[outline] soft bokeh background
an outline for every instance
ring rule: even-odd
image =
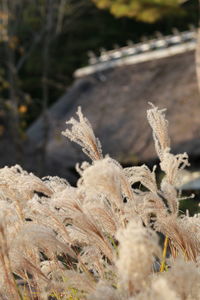
[[[94,60],[108,51],[136,43],[145,43],[151,40],[162,39],[162,35],[179,35],[179,32],[195,30],[198,26],[198,0],[183,1],[175,0],[34,0],[0,0],[0,163],[1,167],[18,163],[29,171],[33,171],[38,175],[59,175],[75,182],[77,175],[73,165],[86,159],[77,146],[68,142],[60,133],[66,127],[65,123],[75,112],[80,104],[84,114],[91,122],[95,132],[102,142],[104,153],[108,153],[118,160],[125,166],[146,163],[151,166],[157,160],[149,126],[146,120],[146,112],[149,100],[161,108],[167,108],[167,117],[170,123],[169,129],[172,140],[172,148],[174,152],[189,152],[192,169],[198,172],[200,152],[200,99],[196,71],[199,59],[195,60],[195,49],[187,50],[182,53],[159,59],[150,59],[145,62],[119,66],[76,78],[73,74],[76,70],[89,65],[89,58]]]

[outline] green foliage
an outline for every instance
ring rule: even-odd
[[[104,9],[109,9],[111,13],[117,17],[132,17],[138,20],[151,23],[156,21],[160,19],[165,15],[181,13],[184,11],[180,7],[180,0],[93,0],[97,7]]]

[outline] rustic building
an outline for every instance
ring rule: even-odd
[[[137,64],[123,65],[102,70],[77,79],[67,93],[50,108],[48,114],[50,127],[47,148],[47,173],[58,174],[62,176],[67,175],[69,169],[73,168],[74,164],[85,159],[80,149],[59,133],[66,127],[65,121],[75,114],[77,107],[81,106],[84,114],[91,122],[95,132],[102,143],[104,154],[108,153],[123,164],[132,164],[140,162],[153,161],[156,157],[150,128],[146,118],[146,111],[149,107],[148,102],[152,102],[160,107],[167,109],[166,115],[169,121],[169,128],[172,144],[172,151],[177,152],[187,151],[195,165],[199,164],[200,148],[200,98],[196,80],[194,50],[190,49],[182,53],[158,59],[145,61]],[[44,137],[42,116],[30,127],[27,133],[30,141],[35,149],[39,149]]]

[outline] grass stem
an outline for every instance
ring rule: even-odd
[[[166,267],[166,260],[167,250],[169,239],[167,236],[165,238],[163,250],[162,257],[162,259],[160,267],[160,272],[161,272],[165,271]]]

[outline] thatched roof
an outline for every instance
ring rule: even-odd
[[[75,162],[85,159],[85,156],[81,154],[81,150],[66,140],[60,133],[66,126],[65,121],[69,119],[75,112],[78,106],[81,106],[84,114],[91,122],[95,132],[102,143],[104,153],[108,153],[113,157],[125,164],[133,163],[139,161],[149,161],[156,157],[150,128],[146,119],[146,111],[149,107],[148,102],[152,102],[162,108],[167,108],[166,115],[169,121],[169,128],[172,144],[172,149],[176,152],[182,152],[186,151],[191,157],[195,158],[200,156],[200,98],[197,86],[195,70],[194,51],[188,52],[170,57],[128,66],[122,66],[76,80],[67,93],[53,105],[49,111],[50,129],[50,134],[47,147],[48,159],[48,171],[65,176],[66,169],[73,166]],[[28,129],[28,135],[34,147],[38,148],[43,139],[43,127],[42,118],[40,118]]]

